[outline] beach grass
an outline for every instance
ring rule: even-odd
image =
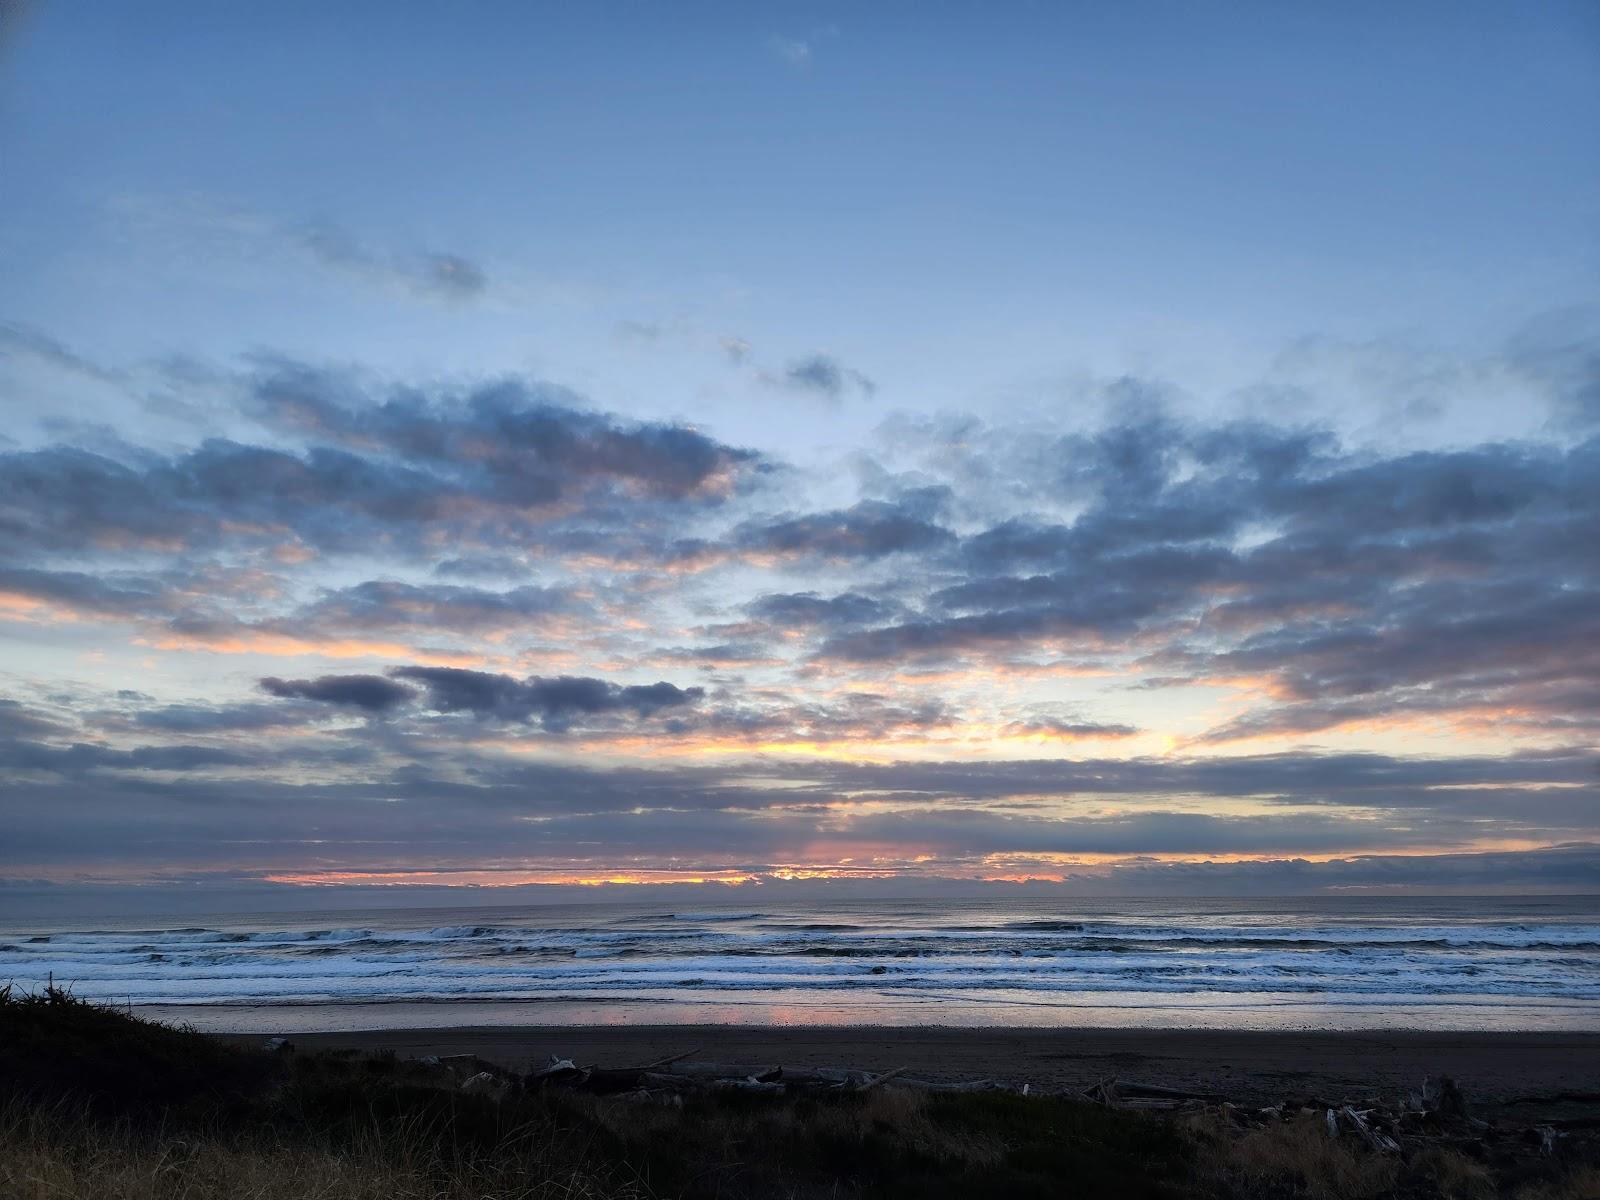
[[[939,1094],[893,1088],[821,1097],[711,1092],[660,1102],[547,1090],[513,1090],[498,1099],[439,1086],[408,1060],[343,1052],[291,1053],[236,1048],[194,1032],[160,1026],[50,990],[30,997],[0,991],[0,1194],[10,1200],[80,1197],[110,1200],[318,1200],[335,1197],[446,1200],[592,1197],[601,1200],[672,1197],[736,1200],[867,1197],[975,1200],[1056,1197],[1376,1200],[1380,1197],[1577,1200],[1600,1178],[1582,1162],[1509,1180],[1454,1150],[1438,1147],[1407,1156],[1375,1154],[1347,1140],[1330,1139],[1314,1119],[1243,1130],[1215,1117],[1123,1112],[1072,1099],[1003,1093]]]

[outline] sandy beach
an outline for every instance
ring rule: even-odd
[[[554,1054],[584,1063],[634,1065],[692,1051],[695,1058],[758,1065],[849,1066],[881,1071],[905,1066],[919,1076],[951,1080],[987,1078],[1048,1089],[1082,1088],[1108,1076],[1219,1094],[1250,1104],[1313,1096],[1358,1097],[1415,1090],[1426,1076],[1450,1075],[1478,1105],[1533,1111],[1566,1109],[1600,1090],[1600,1033],[1438,1033],[1222,1032],[1198,1030],[893,1028],[676,1026],[481,1027],[306,1033],[292,1039],[306,1049],[350,1049],[409,1057],[469,1053],[518,1070]],[[234,1040],[259,1043],[259,1035],[218,1035]]]

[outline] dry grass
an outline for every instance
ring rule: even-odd
[[[1561,1160],[1501,1146],[1481,1164],[1440,1146],[1410,1146],[1405,1156],[1374,1154],[1352,1138],[1330,1138],[1320,1118],[1246,1129],[1214,1112],[1181,1121],[1057,1098],[996,1093],[930,1094],[894,1089],[821,1096],[704,1092],[666,1101],[512,1089],[502,1101],[462,1093],[433,1066],[345,1054],[267,1054],[230,1048],[191,1032],[164,1029],[54,993],[21,999],[0,992],[0,1200],[647,1200],[1056,1200],[1064,1196],[1126,1200],[1485,1200],[1502,1192],[1522,1200],[1600,1200],[1593,1146],[1574,1137]]]
[[[1456,1151],[1442,1146],[1426,1147],[1404,1156],[1372,1154],[1351,1138],[1330,1138],[1320,1115],[1244,1131],[1231,1127],[1213,1113],[1189,1121],[1188,1127],[1201,1146],[1205,1172],[1221,1182],[1221,1194],[1233,1197],[1308,1200],[1386,1200],[1391,1197],[1426,1197],[1430,1200],[1493,1200],[1502,1193],[1489,1169]],[[1557,1191],[1518,1192],[1519,1200],[1600,1200],[1600,1191]]]
[[[1250,1130],[1236,1136],[1216,1135],[1209,1159],[1216,1172],[1235,1181],[1244,1195],[1301,1195],[1310,1200],[1373,1200],[1393,1192],[1398,1169],[1395,1160],[1366,1153],[1345,1140],[1330,1138],[1321,1118],[1310,1117],[1294,1122]]]
[[[1412,1174],[1431,1180],[1443,1200],[1494,1200],[1499,1194],[1494,1178],[1484,1166],[1455,1151],[1439,1147],[1430,1147],[1417,1154],[1410,1164]]]
[[[319,1132],[305,1124],[166,1128],[130,1119],[108,1120],[85,1106],[12,1102],[0,1107],[0,1196],[8,1200],[594,1200],[642,1200],[646,1197],[719,1197],[769,1200],[841,1200],[846,1197],[1040,1197],[1057,1195],[1063,1178],[1086,1179],[1096,1184],[1081,1194],[1178,1199],[1180,1141],[1157,1139],[1152,1158],[1134,1152],[1156,1126],[1085,1108],[1091,1129],[1051,1123],[1070,1108],[1010,1097],[968,1098],[946,1105],[914,1093],[885,1089],[844,1103],[800,1103],[770,1098],[727,1097],[683,1106],[640,1104],[584,1095],[565,1099],[555,1113],[530,1100],[533,1120],[478,1147],[472,1127],[441,1126],[434,1111],[393,1117],[382,1105],[368,1109],[357,1126],[334,1124]],[[1100,1130],[1105,1121],[1139,1135],[1129,1146],[1105,1145]]]
[[[92,1121],[84,1113],[57,1106],[45,1109],[11,1103],[0,1111],[0,1195],[9,1200],[446,1200],[630,1200],[647,1195],[638,1185],[606,1183],[572,1166],[552,1146],[533,1143],[509,1147],[492,1156],[445,1158],[397,1130],[393,1136],[372,1136],[344,1145],[301,1137],[286,1139],[267,1132],[165,1132],[121,1122]]]
[[[909,1158],[974,1167],[994,1166],[1006,1158],[1006,1139],[992,1132],[936,1121],[927,1094],[885,1086],[854,1102],[822,1105],[756,1104],[709,1108],[698,1104],[688,1116],[676,1106],[622,1106],[594,1096],[577,1101],[591,1119],[624,1143],[643,1145],[682,1144],[687,1123],[699,1128],[696,1139],[724,1149],[729,1163],[753,1148],[816,1144],[865,1152],[885,1142]]]
[[[1555,1182],[1531,1186],[1518,1191],[1516,1200],[1600,1200],[1600,1167],[1580,1167],[1562,1179]]]

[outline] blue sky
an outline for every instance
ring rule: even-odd
[[[3,690],[16,723],[7,800],[27,830],[2,867],[16,879],[249,879],[443,869],[454,878],[767,878],[780,871],[942,873],[969,879],[1116,871],[1118,855],[1220,860],[1347,854],[1528,853],[1592,838],[1594,714],[1579,654],[1595,565],[1581,548],[1593,498],[1600,25],[1590,4],[1234,5],[65,5],[9,5],[0,31],[0,482],[9,559]],[[917,784],[914,773],[954,759],[1001,779],[1020,762],[1125,764],[1149,776],[1110,789]],[[592,834],[619,801],[577,800],[624,769],[672,794],[608,850]],[[1405,798],[1346,784],[1351,754],[1420,774]],[[307,812],[339,813],[333,851],[298,828],[252,858],[263,824],[305,823]],[[1259,787],[1200,778],[1218,756],[1258,763]],[[383,838],[359,836],[378,794],[406,811]],[[249,730],[282,740],[271,769],[248,760]],[[204,821],[167,810],[188,787],[207,799]],[[464,802],[461,842],[439,835],[439,813]],[[472,695],[416,671],[476,671]],[[759,777],[764,800],[708,805]]]

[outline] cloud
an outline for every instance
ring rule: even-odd
[[[1600,425],[1600,308],[1573,308],[1548,314],[1521,330],[1508,346],[1507,357],[1513,369],[1532,381],[1549,397],[1555,421],[1575,430],[1591,430]]]
[[[1314,731],[1406,716],[1522,722],[1545,730],[1593,724],[1594,613],[1600,610],[1600,559],[1585,531],[1600,517],[1600,441],[1566,447],[1504,444],[1382,458],[1344,453],[1324,435],[1252,425],[1192,427],[1161,418],[1060,439],[1036,484],[1035,503],[1075,510],[1070,517],[1012,516],[964,537],[930,567],[920,609],[891,620],[826,631],[816,657],[840,664],[957,661],[1017,653],[1047,643],[1058,653],[1107,654],[1173,682],[1254,680],[1264,704],[1215,730],[1218,739]],[[952,581],[949,554],[965,569]]]
[[[95,382],[117,385],[127,382],[125,373],[104,367],[44,333],[13,322],[0,322],[0,357],[26,358],[40,362],[59,371]],[[4,36],[4,12],[0,10],[0,41]]]
[[[392,286],[421,297],[453,301],[475,300],[487,292],[488,280],[482,267],[458,255],[446,253],[383,254],[364,246],[345,230],[330,224],[320,223],[285,229],[285,236],[322,264],[379,286]]]
[[[8,742],[19,742],[24,739],[43,738],[62,735],[70,732],[70,728],[60,721],[45,714],[33,711],[17,700],[0,698],[0,740]]]
[[[264,677],[258,682],[261,688],[274,696],[309,700],[327,704],[352,707],[375,713],[385,712],[414,698],[413,690],[383,676],[354,674],[350,675],[326,675],[313,679],[286,680],[274,677]]]
[[[790,389],[814,393],[836,401],[852,388],[869,397],[876,393],[877,387],[874,381],[859,371],[845,366],[829,355],[818,353],[791,362],[774,381]]]
[[[725,490],[739,470],[756,465],[757,455],[721,444],[694,429],[665,422],[628,422],[577,407],[576,398],[560,389],[509,379],[461,392],[428,395],[408,388],[374,404],[365,396],[347,400],[350,380],[302,364],[282,360],[268,363],[254,383],[255,411],[268,422],[325,443],[378,448],[428,469],[478,477],[485,490],[509,503],[550,503],[581,482],[614,482],[657,497],[682,498]]]
[[[470,633],[536,627],[555,617],[581,613],[586,607],[571,588],[526,585],[502,591],[443,584],[418,585],[394,580],[372,580],[328,592],[281,622],[284,628],[340,632],[361,632],[403,629],[444,630]]]
[[[1541,874],[1546,886],[1567,879],[1576,854],[1460,856],[1452,877],[1441,859],[1395,857],[1393,850],[1475,845],[1489,829],[1498,838],[1595,843],[1600,766],[1591,750],[1445,758],[1313,754],[869,763],[821,759],[651,767],[573,765],[538,760],[478,743],[456,746],[448,729],[423,723],[384,740],[385,725],[218,745],[181,740],[113,747],[54,721],[22,721],[0,737],[8,778],[8,837],[0,841],[0,860],[13,876],[64,867],[108,877],[201,864],[257,873],[321,862],[362,871],[421,861],[446,869],[514,858],[612,872],[623,858],[637,867],[850,861],[919,877],[1048,874],[1115,891],[1144,879],[1159,891],[1219,887],[1225,879],[1244,889],[1374,886],[1497,886]],[[420,704],[514,723],[668,715],[691,707],[692,691],[661,683],[630,689],[587,678],[512,678],[483,672],[407,672],[403,678],[429,692]],[[914,710],[884,695],[861,695],[816,715],[817,723],[949,721],[947,705]],[[348,703],[362,677],[287,681],[288,706]],[[1268,855],[1279,864],[1141,864],[1140,855]],[[226,733],[221,724],[157,722],[145,732],[180,739]],[[1340,866],[1293,861],[1312,851],[1348,856]],[[1130,858],[1112,870],[1091,860],[1106,854]]]
[[[767,39],[767,47],[773,54],[793,68],[800,70],[809,69],[813,64],[817,50],[824,43],[839,35],[838,27],[824,25],[802,36],[773,35]]]
[[[747,884],[680,882],[641,884],[508,882],[492,893],[497,903],[529,904],[617,900],[673,907],[724,902],[743,896],[768,904],[826,899],[861,901],[953,897],[1001,902],[1021,899],[1056,903],[1082,897],[1260,897],[1382,895],[1590,895],[1600,867],[1600,846],[1573,845],[1530,851],[1427,855],[1366,854],[1326,860],[1285,858],[1238,861],[1162,861],[1134,858],[1068,874],[1063,880],[979,881],[907,874],[889,878],[861,876],[795,880],[759,864],[748,869],[756,877]],[[297,911],[305,905],[302,888],[229,870],[167,870],[157,882],[129,885],[22,879],[1,882],[8,911],[23,917],[99,916],[109,911],[150,914]],[[482,906],[484,888],[390,882],[382,890],[390,902],[413,907]],[[375,902],[372,887],[325,882],[316,889],[317,906],[329,909],[370,909]]]
[[[825,598],[814,592],[799,593],[772,593],[761,596],[747,604],[746,609],[752,616],[781,628],[794,629],[855,627],[884,621],[895,615],[896,606],[891,603],[852,591]]]
[[[258,731],[298,725],[304,723],[303,715],[272,704],[239,704],[217,705],[195,704],[171,704],[142,710],[132,714],[131,723],[139,729],[174,735],[199,736],[229,733],[237,731]]]
[[[666,524],[687,505],[717,506],[760,469],[758,457],[683,426],[659,422],[629,422],[574,406],[573,398],[518,380],[432,395],[413,389],[372,397],[351,377],[277,360],[249,381],[251,411],[279,431],[304,439],[304,450],[215,438],[169,456],[139,450],[119,458],[66,445],[0,454],[0,545],[13,560],[95,549],[178,553],[231,545],[279,546],[294,540],[321,551],[349,552],[377,547],[402,556],[421,552],[423,541],[449,535],[459,549],[538,545],[541,530],[571,516],[571,506],[582,505],[629,525]]]
[[[800,39],[776,37],[769,39],[769,45],[775,53],[793,66],[800,67],[808,66],[812,58],[812,47],[810,42]]]
[[[1005,733],[1012,737],[1033,737],[1057,740],[1067,740],[1134,737],[1142,731],[1138,727],[1123,723],[1112,723],[1087,720],[1075,715],[1034,713],[1023,719],[1007,723]]]
[[[226,261],[257,265],[266,262],[310,265],[372,290],[412,299],[451,304],[476,302],[490,293],[491,283],[485,266],[460,253],[436,248],[387,244],[381,235],[357,233],[332,220],[293,220],[218,197],[182,193],[161,195],[120,195],[109,202],[110,213],[144,236],[160,240],[169,259],[195,258],[209,270]]]
[[[1136,855],[1320,857],[1594,841],[1600,699],[1600,443],[1566,417],[1547,439],[1400,452],[1349,446],[1322,429],[1179,418],[1156,383],[1113,380],[1103,422],[991,426],[969,415],[891,421],[872,460],[803,472],[680,422],[623,419],[538,380],[384,383],[361,373],[263,357],[197,383],[233,406],[226,438],[152,448],[57,425],[50,445],[0,452],[0,619],[54,656],[40,678],[15,673],[0,712],[0,769],[18,819],[5,851],[16,870],[113,871],[117,862],[275,868],[559,860],[605,873],[620,862],[763,866],[802,861],[916,877],[1094,873],[1097,855],[1129,856],[1117,885],[1216,887],[1223,878],[1356,887],[1388,867],[1180,870],[1132,863]],[[245,695],[229,695],[227,679],[179,656],[200,650],[286,657]],[[102,695],[69,679],[73,652],[108,648],[107,675],[146,655],[163,667]],[[1390,746],[1417,726],[1428,754],[1341,754],[1306,746]],[[1585,360],[1562,353],[1536,360],[1572,394]],[[51,344],[34,338],[10,352],[50,358]]]
[[[514,722],[538,722],[548,731],[563,732],[581,718],[626,711],[639,718],[649,718],[664,710],[695,705],[705,696],[702,688],[682,688],[664,681],[648,685],[623,685],[592,677],[530,677],[521,681],[506,675],[452,668],[400,667],[391,672],[395,677],[419,683],[426,689],[426,704],[440,712],[469,712],[476,716]]]
[[[747,523],[734,532],[735,543],[742,551],[793,557],[817,557],[833,559],[875,559],[898,553],[934,550],[954,542],[954,534],[928,517],[924,505],[868,500],[845,509]]]

